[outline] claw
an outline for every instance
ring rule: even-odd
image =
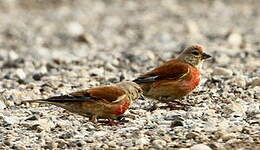
[[[146,110],[152,112],[159,108],[157,105],[157,103],[153,103],[153,105]]]

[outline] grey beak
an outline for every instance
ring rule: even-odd
[[[205,53],[202,54],[202,59],[207,59],[213,57]]]

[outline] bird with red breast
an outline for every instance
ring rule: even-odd
[[[204,61],[212,56],[206,53],[204,47],[199,45],[193,45],[184,49],[177,57],[165,62],[158,67],[148,72],[143,74],[133,81],[134,82],[140,85],[143,90],[144,96],[155,99],[159,100],[161,102],[171,103],[177,101],[174,99],[179,99],[185,96],[195,89],[199,85],[201,76],[201,68]]]
[[[83,116],[89,117],[90,121],[94,122],[94,123],[98,122],[98,119],[108,119],[110,123],[122,116],[125,112],[131,105],[135,101],[142,95],[142,90],[139,85],[133,82],[128,81],[124,81],[113,85],[109,85],[96,87],[71,93],[67,95],[57,96],[51,97],[46,99],[28,100],[23,101],[22,103],[47,103],[55,105],[63,108],[73,113],[76,113]]]

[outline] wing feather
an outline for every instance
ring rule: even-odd
[[[125,91],[120,88],[116,86],[101,86],[99,87],[93,88],[76,92],[71,93],[67,95],[57,96],[46,99],[29,100],[23,101],[23,103],[27,102],[52,103],[57,103],[76,102],[86,102],[86,101],[90,102],[103,101],[110,102],[119,101],[117,100],[122,98],[119,98],[125,95]]]
[[[171,61],[166,62],[162,65],[147,73],[134,80],[134,82],[139,83],[145,83],[154,82],[160,80],[177,80],[182,78],[188,74],[190,72],[189,65],[182,62],[182,61],[174,59],[170,60]]]

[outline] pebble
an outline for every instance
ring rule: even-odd
[[[1,97],[0,102],[0,110],[6,108],[6,105],[3,101]]]
[[[241,87],[245,87],[246,86],[246,82],[244,78],[242,77],[236,77],[232,79],[231,82],[236,84],[237,85]]]
[[[190,150],[213,150],[211,148],[204,144],[198,144],[194,145],[191,147],[190,146]]]
[[[53,129],[55,126],[55,125],[51,120],[47,119],[39,119],[37,122],[36,120],[36,124],[39,124],[40,129],[39,127],[40,130],[50,131],[52,127]]]
[[[215,75],[229,76],[232,76],[233,72],[230,70],[225,68],[217,67],[215,68],[214,69],[212,74]]]
[[[227,141],[231,139],[236,137],[237,135],[234,133],[227,133],[229,134],[224,134],[222,137],[223,141]]]
[[[6,116],[2,114],[0,114],[1,116],[0,117],[2,117],[3,121],[6,125],[12,125],[16,124],[20,122],[20,119],[18,117],[14,116]]]
[[[127,139],[123,140],[120,144],[120,145],[128,147],[130,147],[134,146],[133,141],[132,139]]]
[[[163,140],[157,139],[159,140],[155,140],[152,142],[155,148],[159,149],[163,149],[167,144],[167,142]]]
[[[252,81],[248,83],[249,86],[254,87],[260,86],[260,77],[256,77],[250,80]]]
[[[27,149],[23,143],[19,141],[15,142],[13,146],[15,148],[13,149],[20,150],[27,150]]]
[[[95,131],[93,135],[95,137],[102,137],[107,136],[108,133],[105,131]]]
[[[149,145],[150,143],[148,139],[146,138],[138,138],[140,139],[136,140],[136,144],[145,145]]]
[[[15,60],[19,58],[19,55],[14,51],[10,51],[8,54],[8,59],[11,60]]]
[[[227,39],[230,44],[231,45],[233,46],[231,47],[238,48],[242,43],[243,39],[240,33],[234,32],[232,32],[228,37],[228,39]]]
[[[82,25],[80,23],[76,22],[71,22],[66,25],[66,26],[68,33],[69,33],[74,36],[76,36],[80,35],[84,33],[84,29]]]
[[[17,69],[16,72],[17,77],[20,79],[25,79],[26,78],[26,74],[23,69]]]

